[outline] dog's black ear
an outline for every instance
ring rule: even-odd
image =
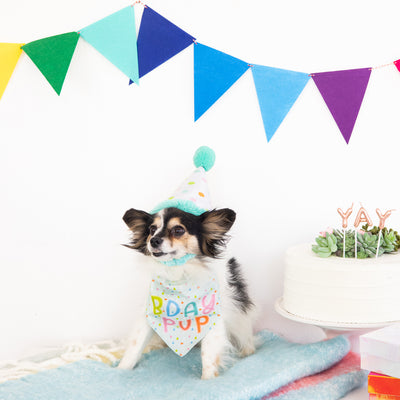
[[[153,215],[149,214],[144,211],[133,209],[130,209],[124,214],[123,219],[132,232],[132,241],[130,245],[126,246],[136,250],[137,250],[145,254],[147,253],[146,240],[149,234],[149,228],[153,221]]]
[[[152,222],[153,218],[151,215],[144,211],[138,210],[132,208],[125,212],[125,213],[123,217],[124,222],[125,222],[131,230],[133,228],[137,225],[148,224]]]
[[[236,217],[236,213],[230,209],[226,208],[223,209],[208,211],[204,213],[200,216],[202,220],[202,238],[201,249],[204,255],[215,258],[219,256],[225,246],[226,242],[228,238],[227,233],[230,229],[235,221]]]

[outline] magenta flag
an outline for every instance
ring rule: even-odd
[[[400,59],[395,61],[394,60],[394,64],[400,73]]]
[[[343,137],[348,144],[365,94],[371,72],[371,68],[364,68],[362,69],[357,69],[337,71],[317,73],[312,74],[313,79],[340,130]]]

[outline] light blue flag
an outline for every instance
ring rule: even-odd
[[[88,26],[80,31],[81,37],[93,46],[98,51],[117,67],[135,83],[139,82],[137,46],[137,41],[134,6],[128,6]]]
[[[197,43],[194,46],[194,103],[195,121],[200,117],[246,72],[249,67],[248,63],[207,46]]]
[[[301,93],[310,78],[309,74],[259,65],[253,65],[252,71],[265,131],[269,142]]]

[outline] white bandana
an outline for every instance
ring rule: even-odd
[[[152,279],[146,313],[146,317],[150,325],[154,330],[173,351],[180,356],[184,356],[188,352],[216,325],[216,321],[220,318],[220,295],[216,276],[210,273],[200,282],[187,278],[177,281],[170,281],[158,275]]]

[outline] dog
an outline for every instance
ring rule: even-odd
[[[210,210],[199,215],[195,215],[170,206],[154,214],[131,208],[122,217],[132,233],[132,242],[126,246],[139,252],[144,256],[143,261],[147,261],[146,267],[150,273],[148,282],[136,282],[140,288],[158,285],[155,289],[160,294],[147,301],[147,312],[144,307],[141,314],[137,316],[127,347],[118,367],[122,369],[132,369],[138,362],[145,348],[150,343],[154,343],[150,348],[160,347],[160,333],[174,343],[176,332],[180,327],[183,335],[190,325],[194,335],[202,333],[201,345],[202,379],[209,379],[217,376],[234,350],[242,357],[250,355],[255,352],[255,345],[252,326],[255,313],[255,306],[248,292],[248,286],[242,274],[241,267],[235,258],[225,258],[226,245],[229,238],[228,233],[236,219],[236,213],[228,208]],[[179,284],[192,284],[187,290],[195,290],[197,283],[207,280],[210,275],[218,285],[218,297],[214,297],[217,290],[212,286],[212,294],[205,295],[199,305],[190,302],[183,311],[181,297],[177,296],[167,304],[167,317],[161,317],[161,303],[165,300],[159,291],[161,282],[170,282],[164,286]],[[153,321],[149,322],[149,309],[154,311]],[[176,343],[180,348],[174,349],[178,354],[185,345]],[[206,315],[196,315],[201,307]],[[209,329],[204,328],[209,321],[214,321]],[[176,314],[184,315],[178,324]],[[168,333],[173,329],[173,335]]]

